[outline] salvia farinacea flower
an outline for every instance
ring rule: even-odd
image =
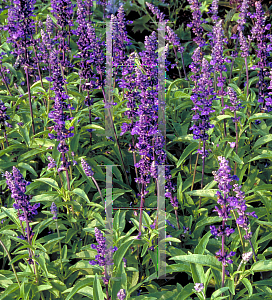
[[[209,136],[207,133],[207,131],[215,126],[210,123],[210,116],[215,110],[212,109],[212,102],[215,97],[215,95],[211,78],[211,69],[207,60],[203,57],[201,74],[197,84],[195,88],[192,89],[193,93],[191,99],[195,105],[192,109],[195,113],[192,118],[195,124],[189,129],[193,131],[193,139],[199,139],[202,141],[207,141]],[[208,153],[205,149],[205,153],[202,154],[202,157],[207,157]]]
[[[26,190],[26,186],[30,184],[30,182],[27,182],[23,177],[23,176],[17,168],[13,166],[13,170],[12,174],[7,171],[5,172],[6,182],[8,186],[12,193],[11,196],[15,201],[15,202],[13,206],[18,212],[19,221],[20,220],[29,222],[34,216],[38,214],[37,208],[40,207],[40,203],[37,203],[33,205],[30,204],[30,195],[25,194]]]
[[[200,47],[202,47],[205,45],[205,41],[203,37],[203,33],[204,31],[201,25],[206,21],[204,21],[202,20],[202,16],[200,8],[200,2],[197,0],[188,0],[191,6],[193,21],[186,25],[189,27],[191,27],[193,32],[196,36],[193,40],[194,40],[196,44]]]
[[[222,219],[222,225],[216,228],[215,226],[210,226],[211,232],[215,238],[217,236],[222,236],[222,249],[215,253],[218,257],[218,260],[222,262],[223,268],[224,273],[225,271],[225,267],[227,264],[231,264],[234,262],[229,258],[235,255],[235,252],[232,251],[228,254],[225,250],[225,236],[230,236],[235,231],[230,226],[226,226],[226,222],[230,217],[230,211],[236,207],[233,202],[233,198],[230,193],[232,188],[231,182],[234,180],[240,180],[235,176],[231,176],[231,168],[228,161],[225,157],[219,156],[218,158],[220,167],[217,172],[213,171],[214,179],[218,184],[219,191],[216,192],[218,198],[217,202],[219,206],[215,206],[215,210]]]
[[[96,254],[95,258],[96,259],[89,262],[92,266],[97,264],[104,267],[106,273],[106,266],[113,265],[113,262],[112,255],[117,249],[117,247],[108,247],[106,243],[106,238],[104,237],[102,232],[96,227],[95,228],[95,235],[97,243],[97,245],[93,244],[91,246],[93,250],[94,248],[97,252],[97,256]],[[102,278],[105,284],[109,284],[109,277],[107,273],[104,278],[103,276]]]
[[[227,89],[227,93],[230,99],[230,104],[232,105],[225,105],[225,108],[224,106],[223,110],[228,109],[235,114],[234,118],[232,118],[233,123],[234,122],[238,122],[240,118],[236,116],[237,111],[239,111],[242,107],[241,101],[238,98],[237,100],[237,95],[233,88],[229,87]]]
[[[55,122],[54,129],[57,134],[49,133],[48,135],[50,139],[56,139],[60,142],[57,148],[59,152],[64,153],[68,152],[69,148],[66,143],[66,139],[74,135],[72,132],[74,128],[73,126],[66,130],[65,121],[74,119],[68,115],[69,114],[64,111],[70,109],[75,109],[71,105],[64,102],[70,97],[66,93],[64,89],[65,80],[62,75],[60,62],[59,57],[59,52],[55,50],[50,53],[50,59],[52,75],[46,79],[54,83],[52,89],[55,93],[55,97],[54,110],[51,111],[48,116]]]
[[[82,157],[81,161],[82,167],[84,171],[84,173],[85,173],[87,177],[93,177],[94,173],[92,169],[84,159]]]
[[[51,206],[50,210],[51,208],[51,214],[53,214],[53,215],[52,219],[57,220],[57,218],[58,210],[56,205],[53,201],[51,205]]]

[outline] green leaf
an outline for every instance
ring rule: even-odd
[[[182,290],[179,293],[174,299],[175,300],[184,300],[188,298],[188,297],[194,293],[193,287],[194,289],[194,284],[192,283],[187,284],[184,288],[183,286]]]
[[[144,30],[149,30],[146,24],[150,19],[150,16],[148,15],[144,15],[144,16],[133,21],[133,25],[132,29],[135,34],[138,31],[140,31],[141,34]]]
[[[0,300],[4,299],[5,298],[9,295],[14,292],[19,288],[18,283],[13,283],[15,284],[12,284],[7,288],[5,290],[0,296]],[[13,298],[8,298],[11,299]]]
[[[27,127],[27,124],[24,124],[26,125],[22,127],[21,125],[19,128],[20,133],[28,147],[30,147],[30,142],[29,131]]]
[[[253,149],[258,147],[271,141],[272,141],[272,134],[268,134],[268,135],[262,137],[257,140],[253,147]]]
[[[19,156],[18,161],[19,162],[21,162],[29,158],[30,158],[34,159],[32,158],[37,154],[39,154],[47,151],[46,149],[42,150],[43,149],[35,149],[28,151]]]
[[[174,260],[186,262],[199,264],[201,265],[208,266],[216,270],[221,271],[222,268],[222,264],[216,258],[216,257],[208,255],[192,254],[188,255],[185,255],[175,256],[171,258],[170,259],[170,260]]]
[[[248,118],[248,121],[251,122],[252,122],[258,119],[258,120],[261,119],[272,119],[272,115],[267,113],[257,113],[253,115]]]
[[[101,285],[97,274],[95,274],[95,276],[93,288],[93,300],[104,300],[104,297]]]
[[[43,177],[45,178],[40,178],[33,181],[40,181],[49,185],[54,188],[60,192],[60,190],[58,184],[55,180],[50,178],[47,178]]]
[[[272,271],[272,261],[268,261],[268,260],[266,261],[261,261],[255,262],[252,266],[250,270],[254,271],[254,272],[271,271]]]
[[[200,190],[195,190],[187,192],[185,193],[191,196],[196,196],[207,197],[216,198],[216,197],[215,193],[219,190],[215,189],[213,189],[207,190],[204,189]]]
[[[177,169],[180,166],[190,153],[191,153],[198,147],[198,143],[194,142],[196,143],[190,143],[185,149],[182,153],[182,154],[179,159],[176,165]]]
[[[14,208],[6,208],[2,206],[1,208],[4,213],[11,219],[13,223],[17,225],[17,227],[21,229],[20,223],[17,216],[14,211]]]
[[[21,162],[21,163],[18,164],[18,168],[19,167],[23,168],[27,170],[37,177],[38,177],[38,175],[34,169],[33,168],[33,167],[26,163]]]
[[[194,254],[204,254],[204,252],[209,241],[210,236],[212,235],[210,231],[206,233],[201,239],[196,247],[194,251]]]
[[[91,202],[86,194],[84,190],[77,188],[75,188],[72,192],[77,195],[84,199],[84,201],[85,199],[87,203],[91,203]]]
[[[86,279],[79,281],[78,281],[72,289],[70,293],[67,296],[65,300],[70,300],[76,293],[82,289],[87,286],[91,286],[93,284],[93,280],[90,278],[86,278]],[[94,299],[104,300],[104,297],[100,298],[95,298],[94,296]],[[100,288],[103,296],[103,293],[101,287],[100,285]],[[62,292],[63,293],[67,292],[66,291],[66,290]],[[97,274],[96,275],[97,277]]]
[[[122,261],[122,260],[126,253],[128,249],[133,243],[135,239],[134,235],[133,237],[129,237],[114,254],[114,264],[116,267],[118,269]]]
[[[79,142],[80,134],[78,133],[76,134],[75,134],[70,142],[71,151],[74,151],[72,152],[77,153],[78,145],[79,147]]]
[[[250,282],[247,278],[244,278],[241,280],[247,289],[249,294],[249,296],[251,296],[253,292],[253,288]]]
[[[174,97],[177,98],[189,98],[192,96],[188,94],[181,91],[177,91],[176,93],[175,91]]]
[[[40,255],[35,257],[35,259],[39,264],[41,268],[45,273],[45,276],[48,277],[48,272],[46,263],[44,255],[41,252]]]
[[[211,300],[213,299],[213,300],[217,299],[217,297],[228,290],[229,290],[229,287],[223,287],[219,289],[214,292],[211,297]]]

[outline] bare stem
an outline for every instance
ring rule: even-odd
[[[139,237],[141,236],[141,232],[142,220],[142,216],[144,203],[144,199],[145,195],[144,197],[145,184],[142,183],[141,198],[140,209],[139,224]]]
[[[25,71],[27,83],[28,95],[29,99],[30,111],[31,117],[32,127],[33,135],[35,135],[35,130],[34,121],[33,112],[31,98],[30,85],[29,80],[29,76],[27,67],[25,67]]]
[[[8,257],[12,268],[16,279],[18,283],[20,289],[20,287],[21,287],[17,273],[13,263],[11,262],[12,260],[10,255],[6,247],[0,238],[0,243],[7,254]]]
[[[191,188],[191,192],[193,189],[194,183],[196,174],[196,170],[198,162],[199,157],[199,153],[197,153],[197,155],[195,165],[193,176],[193,178]],[[200,149],[201,142],[200,140],[199,143],[199,147]]]

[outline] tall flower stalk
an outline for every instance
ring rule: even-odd
[[[5,172],[6,182],[8,186],[12,193],[11,196],[15,201],[13,207],[18,211],[18,217],[21,222],[21,225],[23,233],[22,239],[25,239],[24,231],[22,222],[25,221],[26,223],[26,238],[29,244],[31,245],[33,234],[32,236],[32,231],[30,227],[30,222],[34,216],[38,214],[37,208],[40,207],[40,203],[37,203],[32,206],[30,203],[30,196],[25,194],[26,190],[26,186],[31,183],[25,180],[19,170],[14,166],[12,174],[7,171]],[[29,255],[28,264],[34,264],[33,257],[33,253],[31,249],[28,249]]]
[[[4,29],[8,31],[9,35],[6,41],[12,43],[14,49],[12,53],[20,62],[24,67],[26,77],[28,94],[32,127],[33,135],[35,135],[35,131],[33,111],[32,106],[30,86],[29,73],[29,67],[34,65],[34,61],[31,57],[31,53],[28,48],[33,44],[32,37],[35,32],[35,25],[34,20],[30,17],[33,17],[35,0],[18,0],[13,2],[13,6],[10,7],[8,11],[8,22]]]
[[[255,3],[256,9],[256,13],[250,17],[255,17],[255,23],[251,31],[252,35],[249,38],[250,43],[254,40],[256,40],[257,49],[256,49],[258,61],[256,65],[252,69],[259,68],[260,70],[258,73],[259,80],[258,85],[259,91],[258,98],[258,102],[261,103],[260,108],[262,111],[266,111],[268,112],[272,110],[272,108],[270,105],[270,101],[266,104],[267,93],[266,88],[267,90],[267,83],[265,80],[265,76],[269,76],[269,72],[265,70],[268,66],[267,57],[270,56],[269,52],[271,52],[272,35],[270,34],[265,35],[265,31],[270,29],[271,24],[265,25],[265,16],[264,11],[262,7],[261,2],[257,1]],[[271,66],[271,63],[268,65]]]
[[[232,118],[232,120],[235,124],[236,140],[235,145],[236,155],[238,152],[238,139],[239,135],[238,128],[238,124],[240,117],[237,117],[237,111],[238,111],[242,108],[241,103],[237,98],[236,92],[230,87],[227,88],[227,93],[230,99],[231,106],[227,105],[224,106],[226,107],[222,110],[228,109],[232,112],[234,112],[234,118]],[[237,166],[237,162],[235,162],[234,176],[235,175],[236,175]]]
[[[219,255],[218,260],[222,262],[222,277],[221,286],[224,287],[225,278],[226,270],[226,265],[234,263],[230,257],[235,255],[236,252],[230,251],[229,255],[225,249],[225,237],[230,235],[234,233],[234,229],[229,226],[226,226],[226,222],[230,217],[230,212],[235,206],[232,201],[230,193],[232,187],[231,183],[233,180],[237,180],[237,177],[231,176],[231,169],[228,162],[223,156],[218,157],[220,167],[217,172],[213,171],[214,179],[218,184],[219,191],[216,192],[218,199],[217,203],[219,204],[221,208],[215,206],[215,210],[222,219],[222,224],[217,228],[214,226],[210,226],[211,232],[215,238],[217,236],[222,236],[222,248],[215,254]]]
[[[98,250],[97,251],[97,255],[95,256],[95,260],[88,262],[92,265],[96,265],[97,264],[104,267],[104,276],[102,277],[103,281],[106,286],[106,292],[107,300],[108,300],[110,299],[109,294],[109,285],[110,275],[108,271],[108,267],[113,264],[112,255],[117,249],[117,247],[108,247],[106,243],[106,239],[103,235],[101,231],[96,227],[95,228],[95,235],[97,243],[97,245],[93,244],[91,245],[92,249]]]
[[[210,136],[206,133],[209,129],[214,127],[214,125],[210,124],[210,114],[216,111],[212,109],[212,100],[216,97],[213,89],[213,85],[211,77],[211,69],[207,60],[203,57],[202,64],[201,75],[195,88],[192,89],[193,95],[192,93],[191,99],[195,105],[192,109],[195,113],[192,118],[194,125],[189,129],[193,131],[193,138],[202,141],[202,146],[197,151],[202,157],[202,169],[201,190],[203,187],[204,175],[205,163],[205,159],[208,155],[208,151],[206,149],[206,142]],[[199,208],[201,208],[201,197],[199,203]]]
[[[226,62],[231,62],[226,58],[224,58],[223,51],[223,43],[226,42],[226,39],[223,39],[224,33],[222,26],[222,20],[221,20],[217,22],[216,27],[215,25],[213,29],[212,40],[212,52],[211,54],[212,58],[210,63],[213,67],[214,79],[214,87],[216,91],[216,86],[221,88],[221,89],[217,91],[218,98],[219,97],[221,97],[221,103],[223,109],[224,107],[224,95],[225,97],[226,93],[224,90],[224,86],[226,79],[227,78],[223,76],[223,71],[226,72],[227,70],[225,65],[223,64]],[[224,119],[224,136],[225,138],[227,134],[226,129],[226,122]],[[216,80],[216,75],[218,71],[219,72],[219,76]]]

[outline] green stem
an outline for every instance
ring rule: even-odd
[[[62,254],[61,243],[59,239],[59,246],[60,255],[61,269],[61,275],[63,275],[63,269],[62,258]],[[60,235],[57,221],[56,219],[56,228],[58,236],[58,238],[60,238]]]
[[[7,249],[1,239],[0,238],[0,243],[7,254],[8,257],[12,268],[17,281],[20,289],[20,287],[21,287],[18,276],[13,263],[11,262],[12,260],[10,255]]]
[[[199,157],[199,153],[197,153],[197,155],[195,165],[193,176],[193,178],[191,188],[191,192],[193,189],[194,183],[196,174],[196,170],[198,162]],[[200,149],[201,142],[200,140],[199,143],[199,147]]]
[[[239,226],[237,223],[237,218],[236,214],[234,210],[232,210],[233,216],[234,214],[235,222],[236,223],[240,238],[242,247],[243,249],[243,254],[245,251],[245,247],[244,246],[242,234]]]

